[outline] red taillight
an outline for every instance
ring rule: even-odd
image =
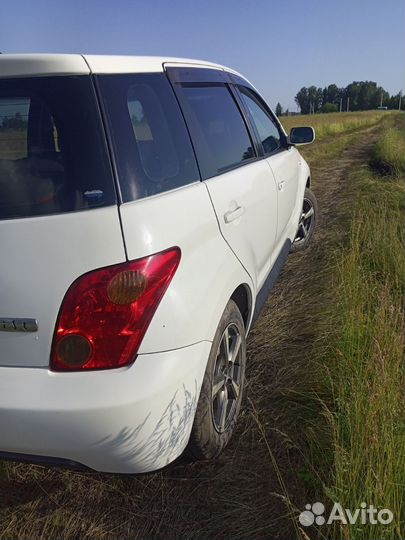
[[[93,271],[77,279],[69,288],[61,306],[51,354],[51,369],[59,371],[64,370],[81,370],[114,368],[127,365],[134,360],[140,344],[156,309],[166,290],[179,264],[181,253],[179,248],[175,247],[163,252],[133,261],[108,267]]]

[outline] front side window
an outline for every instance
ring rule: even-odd
[[[168,191],[200,180],[199,174],[192,147],[182,115],[172,89],[164,73],[146,74],[103,75],[97,77],[109,127],[111,139],[118,170],[118,174],[122,197],[124,202],[135,200]]]
[[[116,200],[114,184],[92,81],[89,76],[73,77],[45,77],[0,80],[0,219],[20,218],[75,211],[114,204]]]
[[[237,166],[255,157],[252,147],[252,143],[242,116],[228,88],[225,84],[200,85],[191,83],[179,85],[176,87],[190,131],[203,179],[217,175]]]
[[[256,127],[265,154],[267,155],[272,153],[281,147],[281,139],[279,130],[272,119],[259,102],[254,96],[254,95],[250,90],[243,87],[239,87],[242,98],[247,108]]]

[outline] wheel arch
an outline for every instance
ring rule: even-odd
[[[244,283],[237,287],[231,295],[230,300],[233,300],[236,304],[241,313],[245,326],[246,331],[248,330],[250,321],[251,319],[253,304],[252,292],[248,284]]]

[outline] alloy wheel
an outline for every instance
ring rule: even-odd
[[[304,198],[302,211],[294,243],[299,243],[304,242],[310,233],[313,226],[314,210],[312,202],[308,198]]]
[[[235,323],[231,323],[224,330],[217,352],[216,360],[214,368],[212,387],[212,410],[213,422],[216,430],[220,433],[224,432],[229,426],[232,421],[236,411],[240,397],[242,377],[242,367],[241,356],[243,352],[241,345],[242,339],[239,328]]]

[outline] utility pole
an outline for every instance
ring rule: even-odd
[[[349,112],[349,105],[350,99],[348,96],[347,101],[347,112]]]
[[[342,110],[342,96],[340,99],[340,109],[339,111],[341,114]]]
[[[380,108],[382,108],[383,98],[383,94],[381,93]]]
[[[399,99],[398,110],[401,110],[401,103],[402,95],[402,91],[400,91],[399,94]]]

